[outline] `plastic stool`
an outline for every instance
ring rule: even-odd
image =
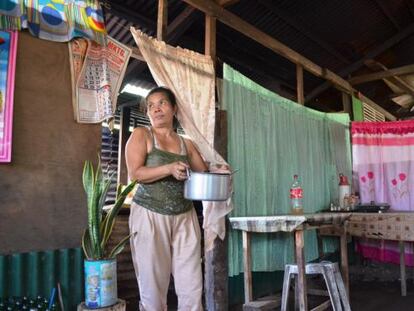
[[[333,310],[336,311],[351,311],[349,302],[343,280],[337,263],[334,263],[325,261],[318,263],[310,263],[305,265],[305,274],[322,274],[324,278],[328,291]],[[285,267],[281,307],[281,311],[286,311],[287,309],[289,292],[291,277],[298,274],[298,267],[294,264],[287,264]]]

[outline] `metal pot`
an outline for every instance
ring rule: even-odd
[[[199,172],[195,172],[187,170],[188,177],[184,185],[184,197],[190,200],[213,201],[224,201],[228,199],[232,194],[231,185],[231,176],[235,171],[231,173],[221,173]]]

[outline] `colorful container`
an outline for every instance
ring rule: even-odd
[[[100,308],[114,305],[117,301],[117,288],[116,265],[116,259],[110,259],[108,260],[84,260],[85,284],[85,303],[88,308]]]

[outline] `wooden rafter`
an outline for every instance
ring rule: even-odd
[[[414,65],[409,65],[400,67],[397,68],[384,70],[377,72],[353,77],[348,80],[352,85],[362,84],[363,83],[374,81],[391,77],[396,76],[400,76],[414,73]]]
[[[342,77],[345,77],[351,74],[363,66],[366,61],[374,58],[380,54],[391,48],[401,41],[414,33],[414,23],[413,23],[384,42],[368,51],[363,57],[349,66],[340,71],[338,75]],[[332,83],[328,82],[324,82],[309,93],[305,98],[305,103],[311,100],[332,86]]]
[[[277,40],[248,23],[243,20],[234,14],[224,9],[212,1],[200,0],[182,0],[209,15],[214,16],[223,23],[247,36],[286,58],[296,64],[303,66],[303,68],[318,77],[324,78],[337,87],[351,94],[359,94],[348,82],[328,69],[321,67]],[[361,94],[358,96],[365,102],[386,115],[390,119],[396,119],[393,115]]]
[[[402,79],[400,77],[392,76],[385,79],[387,80],[402,90],[406,93],[414,97],[414,87],[412,86]],[[367,67],[374,70],[383,70],[385,71],[389,69],[382,64],[378,62],[372,61],[368,62],[366,62]]]

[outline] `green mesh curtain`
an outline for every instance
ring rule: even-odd
[[[241,169],[234,176],[234,210],[230,216],[263,216],[289,213],[289,190],[292,183],[294,174],[298,174],[304,190],[304,207],[305,213],[317,212],[328,207],[330,202],[337,198],[337,176],[341,172],[351,177],[351,162],[349,132],[349,116],[345,114],[326,114],[299,105],[265,89],[242,75],[225,64],[223,70],[224,75],[222,104],[228,115],[228,161],[234,169]],[[276,234],[255,234],[252,240],[252,261],[253,271],[267,271],[282,270],[287,262],[293,262],[293,238],[287,233]],[[229,236],[229,275],[236,275],[243,271],[243,264],[241,240],[241,231],[231,230]],[[307,261],[318,257],[316,236],[315,232],[310,231],[305,233],[305,254]]]

